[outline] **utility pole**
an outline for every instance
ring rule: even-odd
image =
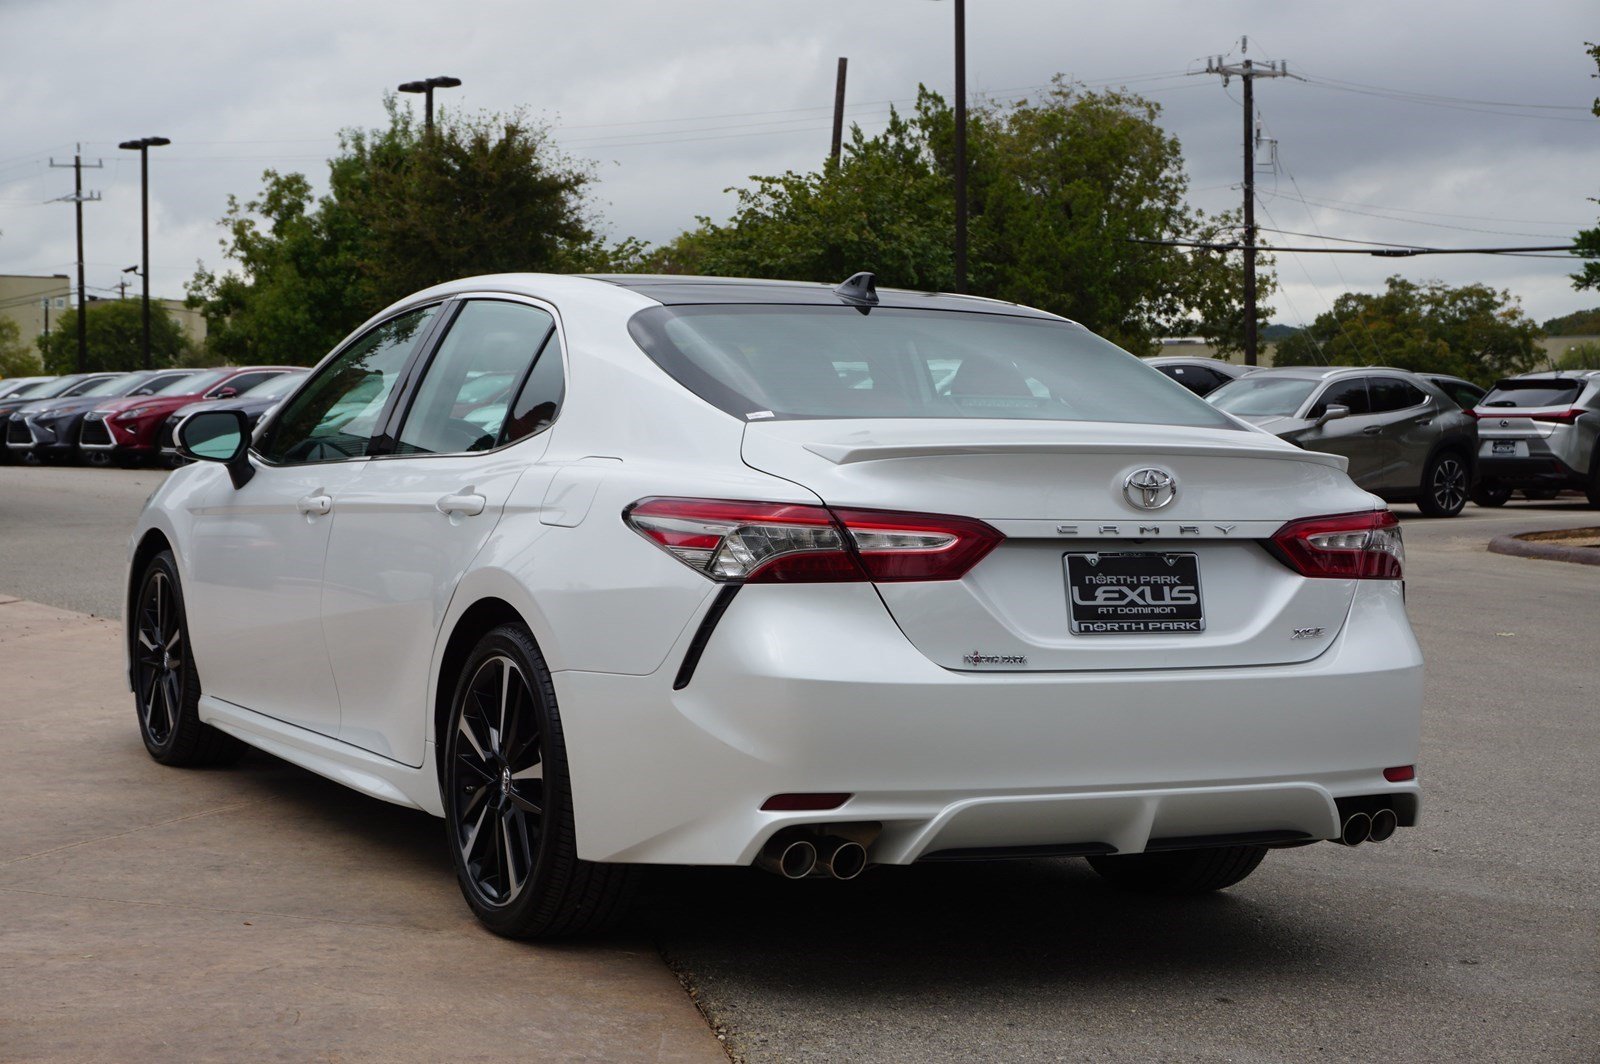
[[[955,126],[954,161],[955,171],[954,180],[956,205],[954,261],[955,269],[955,292],[963,293],[967,292],[968,226],[967,176],[967,124],[965,0],[954,0],[955,96],[954,116]]]
[[[1247,365],[1254,366],[1258,364],[1256,252],[1256,235],[1254,198],[1255,144],[1255,120],[1253,96],[1253,82],[1257,77],[1276,78],[1289,76],[1286,60],[1267,60],[1259,64],[1247,58],[1234,63],[1228,63],[1223,55],[1208,58],[1205,73],[1221,75],[1225,87],[1231,77],[1239,77],[1243,84],[1243,204],[1244,230],[1242,242],[1244,247],[1244,358]],[[1247,54],[1248,38],[1241,39],[1241,56]]]
[[[73,164],[57,164],[51,157],[49,166],[53,168],[66,168],[70,165],[75,170],[75,187],[73,195],[61,197],[52,202],[71,202],[75,203],[76,225],[78,311],[77,318],[77,373],[87,372],[86,303],[83,228],[83,203],[96,202],[102,199],[98,191],[85,194],[82,188],[82,169],[87,168],[103,168],[103,161],[97,161],[93,164],[84,164],[81,159],[81,144],[76,146]]]
[[[841,154],[847,67],[847,57],[839,57],[838,61],[832,131],[831,158],[836,166],[839,162]]]

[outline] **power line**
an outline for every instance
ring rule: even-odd
[[[1252,246],[1239,242],[1218,243],[1214,242],[1134,238],[1127,238],[1127,242],[1227,252],[1237,251],[1278,254],[1283,253],[1350,254],[1389,258],[1429,255],[1480,254],[1503,255],[1534,252],[1581,251],[1574,245],[1511,247],[1445,248],[1397,246],[1392,245],[1364,248],[1292,247],[1265,245]],[[1572,255],[1572,262],[1598,257],[1593,255]]]

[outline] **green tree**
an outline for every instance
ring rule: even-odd
[[[21,341],[19,328],[15,321],[7,317],[0,317],[0,379],[39,374],[41,369],[39,358]]]
[[[1238,258],[1131,243],[1135,239],[1224,239],[1235,217],[1209,217],[1185,205],[1187,185],[1179,142],[1158,127],[1159,105],[1121,91],[1091,92],[1058,79],[1039,101],[975,108],[969,116],[969,287],[973,292],[1061,312],[1135,350],[1150,350],[1158,336],[1174,332],[1207,334],[1225,349],[1238,345],[1242,320]],[[886,130],[869,138],[856,126],[840,160],[811,172],[752,177],[753,186],[736,190],[736,211],[723,225],[707,219],[651,255],[651,266],[664,271],[838,282],[858,270],[871,270],[885,286],[949,290],[953,285],[953,112],[941,97],[922,88],[912,115],[892,114]]]
[[[85,322],[88,371],[123,371],[143,368],[141,301],[129,299],[98,302],[89,305]],[[52,332],[37,339],[45,370],[57,374],[76,372],[78,367],[77,310],[69,308],[58,317]],[[161,367],[176,364],[186,353],[187,341],[176,320],[164,306],[153,301],[150,308],[152,366]]]
[[[1423,372],[1449,373],[1486,385],[1499,378],[1533,368],[1543,356],[1535,341],[1540,331],[1511,294],[1478,283],[1455,287],[1436,281],[1417,283],[1392,275],[1381,294],[1348,292],[1335,299],[1332,309],[1299,332],[1278,342],[1273,364],[1280,366],[1333,364],[1382,365]]]
[[[599,237],[585,196],[593,174],[556,151],[546,128],[517,113],[506,116],[440,116],[429,136],[389,97],[386,129],[342,133],[340,153],[329,162],[329,192],[318,198],[304,175],[267,170],[261,194],[245,203],[231,197],[222,246],[234,268],[215,272],[201,266],[189,286],[190,302],[207,317],[209,352],[228,361],[310,364],[374,311],[419,289],[464,276],[507,271],[564,271],[626,267],[637,261],[641,246],[630,240],[608,247]]]
[[[1566,349],[1554,362],[1557,369],[1567,371],[1600,369],[1600,341],[1591,340],[1569,345]]]

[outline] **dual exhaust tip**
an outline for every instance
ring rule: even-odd
[[[1349,814],[1342,823],[1340,836],[1336,841],[1345,846],[1357,846],[1364,842],[1383,842],[1392,837],[1399,826],[1396,812],[1390,808],[1379,808],[1370,813],[1359,811]]]
[[[792,880],[816,876],[845,880],[855,879],[863,873],[868,863],[866,848],[861,843],[832,836],[803,837],[777,836],[764,847],[756,862],[758,866]]]

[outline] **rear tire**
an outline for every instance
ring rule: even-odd
[[[552,680],[532,636],[519,624],[494,628],[480,640],[462,667],[453,695],[443,749],[442,781],[447,838],[463,895],[476,916],[489,930],[509,938],[551,938],[596,933],[612,926],[625,914],[638,874],[629,865],[596,863],[578,859],[570,784],[561,723]]]
[[[1424,515],[1431,517],[1454,517],[1462,511],[1468,499],[1470,476],[1466,462],[1457,451],[1442,451],[1431,459],[1425,468],[1418,500],[1419,508]]]
[[[1091,856],[1087,859],[1092,868],[1111,885],[1136,892],[1175,895],[1193,895],[1212,892],[1232,886],[1249,876],[1261,863],[1268,849],[1260,846],[1230,846],[1201,849],[1122,855]]]
[[[197,708],[201,689],[189,638],[181,588],[173,553],[164,550],[151,559],[144,572],[132,616],[131,648],[134,661],[135,704],[141,737],[152,759],[172,767],[198,767],[231,764],[244,752],[244,743],[200,721]]]
[[[1512,493],[1512,488],[1496,483],[1482,483],[1473,489],[1472,500],[1477,506],[1495,508],[1503,506],[1509,499]]]

